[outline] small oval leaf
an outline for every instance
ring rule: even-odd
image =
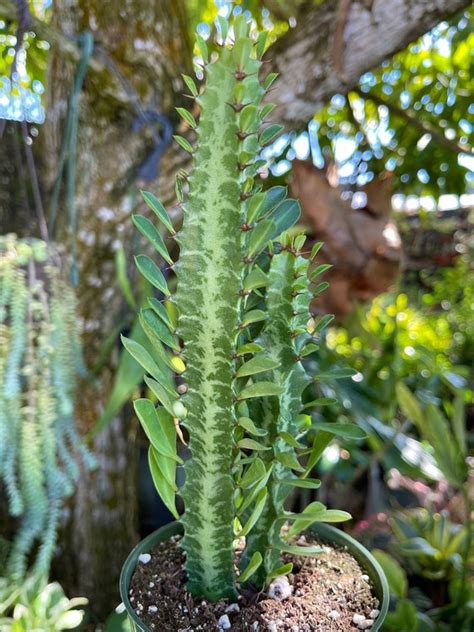
[[[281,394],[283,389],[278,385],[277,385],[272,382],[263,381],[252,384],[244,389],[238,394],[237,399],[240,400],[251,398],[259,397],[274,396]]]

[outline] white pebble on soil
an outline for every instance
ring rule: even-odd
[[[365,616],[360,614],[354,614],[352,621],[356,626],[358,626],[364,622],[365,622]]]
[[[229,619],[228,615],[224,614],[219,618],[218,623],[218,627],[223,630],[226,630],[231,629],[231,623]]]
[[[340,614],[337,610],[333,610],[329,612],[329,617],[334,620],[335,620],[339,619],[341,615]]]
[[[374,619],[374,620],[379,616],[380,612],[380,610],[376,609],[374,609],[370,612],[369,617],[370,619]]]
[[[362,580],[363,580],[367,582],[369,582],[369,576],[365,574],[364,574],[361,576]]]
[[[280,576],[275,579],[270,585],[268,589],[268,595],[269,597],[278,601],[282,601],[290,597],[293,591],[293,587],[291,586],[287,577],[285,576]]]
[[[149,563],[151,559],[151,555],[148,553],[142,553],[144,554],[140,554],[138,559],[141,563],[145,564]]]
[[[151,613],[156,613],[158,611],[158,607],[155,605],[150,605],[148,608],[148,612]]]
[[[238,604],[236,603],[232,603],[226,608],[225,612],[229,614],[235,613],[239,613],[240,612],[240,608]]]

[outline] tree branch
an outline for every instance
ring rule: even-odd
[[[305,125],[317,109],[321,107],[336,93],[346,93],[356,85],[361,75],[404,48],[412,41],[464,8],[470,5],[469,0],[374,0],[370,3],[365,0],[352,0],[346,16],[341,19],[339,2],[328,0],[320,4],[307,3],[300,12],[296,27],[291,29],[270,48],[266,57],[272,59],[267,65],[268,72],[278,72],[281,80],[276,83],[270,99],[279,105],[274,114],[276,120],[283,121],[291,128]],[[333,42],[335,38],[343,43],[342,49]],[[344,31],[341,36],[341,23]]]
[[[355,87],[352,91],[362,98],[371,100],[377,105],[382,105],[388,108],[392,114],[403,119],[424,134],[429,134],[436,143],[450,151],[459,154],[466,154],[474,152],[472,147],[467,144],[463,145],[449,139],[434,125],[427,120],[423,120],[413,111],[409,109],[404,109],[389,100],[384,99],[372,92],[365,93]]]

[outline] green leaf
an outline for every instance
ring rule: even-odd
[[[196,85],[194,81],[190,76],[183,74],[182,76],[185,83],[189,89],[192,95],[192,96],[196,97],[198,95],[198,91]]]
[[[124,348],[120,354],[118,366],[115,371],[113,386],[104,410],[100,418],[90,432],[89,435],[94,436],[108,424],[122,407],[128,401],[136,387],[140,384],[143,379],[144,370],[140,363]],[[140,325],[138,317],[136,318],[132,327],[130,338],[144,345],[148,344],[147,338]]]
[[[242,537],[247,535],[255,525],[260,517],[264,509],[268,493],[267,488],[263,488],[258,494],[256,498],[254,507],[249,517],[239,533],[238,533],[237,537]]]
[[[141,191],[141,194],[144,200],[151,210],[155,213],[157,217],[163,224],[172,235],[176,234],[170,219],[165,209],[159,200],[153,194],[149,192]]]
[[[253,270],[244,278],[243,288],[245,292],[249,292],[257,288],[264,287],[268,284],[268,277],[258,266],[254,266]]]
[[[317,422],[311,426],[313,430],[328,432],[338,436],[350,439],[363,439],[367,437],[367,435],[365,431],[353,423],[335,422]]]
[[[223,43],[226,41],[228,32],[228,23],[226,19],[222,16],[218,14],[217,19],[217,20],[219,27],[220,32]]]
[[[262,205],[260,206],[257,217],[262,218],[266,216],[286,198],[288,191],[288,187],[279,185],[270,188],[264,192],[265,198]]]
[[[237,421],[238,425],[245,429],[248,433],[257,436],[265,436],[268,434],[267,431],[261,428],[257,428],[252,420],[248,417],[239,417]]]
[[[276,105],[272,103],[266,103],[262,109],[260,114],[261,118],[262,121],[266,119],[267,116],[275,109]]]
[[[170,333],[169,329],[157,315],[153,309],[147,308],[141,310],[140,315],[141,323],[146,333],[150,332],[149,338],[150,338],[152,342],[155,337],[163,343],[177,352],[180,352],[180,347],[174,335]]]
[[[241,111],[239,117],[239,130],[245,133],[249,133],[255,131],[258,127],[260,120],[259,110],[255,104],[249,104],[244,107]]]
[[[267,575],[266,582],[268,585],[274,578],[286,575],[292,572],[294,564],[290,562],[278,567],[273,570]]]
[[[311,260],[314,259],[322,247],[323,246],[323,242],[316,242],[312,247],[310,258]]]
[[[175,109],[184,121],[193,129],[197,128],[197,124],[193,116],[187,109],[179,107],[176,107]]]
[[[315,502],[309,505],[303,513],[295,513],[285,514],[279,518],[295,521],[288,531],[287,534],[287,538],[291,538],[307,528],[315,522],[337,523],[346,521],[351,519],[353,517],[347,512],[339,510],[327,509],[320,503]],[[316,507],[315,505],[321,505],[321,508]]]
[[[135,311],[136,309],[136,304],[132,289],[131,288],[127,273],[127,265],[123,246],[120,246],[117,250],[115,256],[115,261],[117,281],[122,292],[129,306]]]
[[[312,489],[318,489],[322,482],[318,479],[305,479],[295,478],[293,479],[280,479],[274,482],[276,483],[293,487]]]
[[[331,264],[320,264],[315,268],[311,270],[310,275],[310,280],[312,281],[318,276],[333,267]]]
[[[150,444],[148,452],[148,462],[154,485],[165,505],[176,519],[179,519],[179,515],[176,508],[175,501],[175,489],[164,476],[160,467],[158,456],[152,446]]]
[[[283,129],[283,126],[278,124],[270,124],[267,128],[263,130],[259,137],[259,141],[262,146],[267,144],[276,139],[276,138],[280,133]]]
[[[267,484],[272,472],[273,466],[271,463],[264,476],[259,480],[251,487],[251,491],[246,496],[243,503],[238,511],[238,516],[245,515],[246,511],[252,504],[261,490],[266,487]]]
[[[123,344],[126,349],[131,355],[143,368],[147,372],[161,384],[164,385],[169,383],[169,378],[165,371],[159,367],[153,358],[149,353],[142,345],[135,341],[122,335],[121,338]]]
[[[253,257],[261,251],[271,239],[276,230],[276,226],[274,222],[268,219],[258,223],[256,227],[252,229],[248,244],[248,248],[247,255],[251,258]]]
[[[248,37],[249,33],[249,25],[246,17],[244,13],[240,13],[235,17],[234,22],[234,34],[235,40],[242,38]]]
[[[157,299],[153,297],[149,297],[148,300],[149,305],[170,331],[173,332],[174,328],[167,310],[166,309],[162,302]]]
[[[314,332],[318,332],[321,331],[329,325],[334,319],[334,315],[330,314],[327,314],[320,318],[318,322],[316,323],[315,327]]]
[[[263,31],[259,33],[255,46],[257,59],[261,59],[265,51],[266,44],[268,36],[268,32],[267,31]]]
[[[323,552],[323,549],[319,546],[305,546],[291,545],[281,542],[273,547],[277,549],[282,552],[300,556],[313,556]]]
[[[304,477],[308,476],[326,448],[330,444],[333,439],[334,435],[331,433],[321,431],[317,433],[316,437],[313,442],[310,455],[306,464],[306,468],[304,472]]]
[[[351,368],[342,368],[340,369],[334,369],[330,371],[326,372],[318,373],[314,375],[314,379],[320,380],[343,379],[352,377],[358,373],[357,371]]]
[[[306,345],[305,346],[299,353],[300,357],[305,357],[319,350],[321,348],[317,345],[312,343],[310,343]]]
[[[139,322],[143,330],[144,331],[151,346],[149,349],[151,355],[156,362],[158,367],[162,369],[164,373],[168,374],[168,369],[175,370],[173,363],[173,356],[165,348],[159,336],[158,336],[152,323],[151,326],[148,318],[146,321],[143,315],[143,309],[139,314]],[[154,313],[152,317],[157,318]],[[169,381],[171,382],[171,377]]]
[[[456,395],[453,403],[452,422],[453,431],[457,441],[460,450],[463,456],[467,457],[467,449],[465,419],[465,412],[464,397],[461,393]]]
[[[282,439],[286,443],[290,446],[296,449],[302,449],[306,447],[295,439],[291,433],[284,431],[282,431],[278,433],[278,437]]]
[[[252,556],[248,564],[245,569],[240,575],[238,579],[239,582],[242,583],[246,582],[257,570],[261,565],[263,561],[262,554],[257,550]]]
[[[288,230],[298,221],[301,213],[301,209],[298,201],[291,199],[287,199],[282,202],[271,212],[270,216],[276,227],[273,237],[275,237]]]
[[[244,328],[251,324],[262,321],[267,319],[268,315],[264,310],[252,310],[244,314],[242,322],[240,327]]]
[[[247,354],[252,354],[257,353],[264,350],[264,348],[260,345],[256,343],[247,343],[237,348],[236,353],[237,356],[239,356]]]
[[[276,79],[278,77],[278,73],[269,73],[266,77],[263,82],[263,86],[265,90],[268,90],[269,88]]]
[[[285,538],[287,540],[309,527],[313,523],[312,519],[308,517],[308,514],[312,514],[319,513],[326,510],[326,506],[322,503],[318,501],[313,501],[305,508],[301,514],[291,514],[287,512],[278,518],[281,520],[287,521],[290,519],[294,519],[293,523],[287,532]]]
[[[386,553],[380,550],[373,550],[372,554],[383,569],[389,585],[390,591],[400,599],[402,599],[406,597],[408,589],[408,583],[406,573],[396,560]]]
[[[191,144],[188,140],[183,137],[179,135],[173,135],[174,140],[181,146],[181,148],[192,155],[194,150]]]
[[[199,33],[196,33],[195,36],[196,42],[200,51],[201,56],[205,64],[207,64],[209,60],[209,56],[208,49],[206,42],[203,38]]]
[[[134,401],[134,409],[150,442],[158,453],[163,456],[179,463],[183,463],[182,459],[179,458],[176,452],[176,443],[174,438],[171,444],[168,436],[161,424],[154,405],[149,399],[138,399]],[[167,412],[166,423],[173,423],[173,438],[174,436],[174,423],[171,416]]]
[[[246,63],[251,57],[253,46],[253,42],[249,37],[245,37],[237,39],[232,49],[232,55],[234,62],[239,70],[244,69]]]
[[[251,224],[258,215],[261,207],[265,200],[266,196],[266,192],[260,192],[254,194],[249,200],[247,204],[246,217],[247,223]]]
[[[329,288],[330,284],[327,282],[322,282],[317,285],[316,286],[312,291],[313,296],[315,297],[321,293]]]
[[[248,449],[256,451],[263,451],[271,449],[271,448],[264,445],[250,438],[243,438],[237,442],[237,446],[241,449]]]
[[[173,403],[175,401],[178,399],[178,395],[176,392],[172,393],[155,380],[146,376],[145,376],[144,380],[147,386],[152,392],[158,400],[172,416],[174,416]]]
[[[153,286],[161,291],[168,297],[170,294],[166,281],[161,271],[151,258],[146,255],[137,255],[135,258],[136,265],[140,272]]]
[[[324,406],[333,405],[338,403],[338,400],[334,398],[324,397],[314,400],[313,400],[305,404],[304,403],[304,408],[310,408],[320,406]]]
[[[257,457],[254,459],[245,472],[240,482],[240,488],[247,489],[252,487],[266,476],[267,472],[265,465],[261,459]]]
[[[290,452],[278,452],[276,455],[276,460],[280,463],[286,467],[296,471],[303,472],[305,468],[303,468],[294,454]]]
[[[418,402],[406,385],[399,381],[396,386],[396,391],[399,405],[404,415],[414,423],[422,433],[426,425],[423,413]]]
[[[411,557],[426,557],[436,559],[440,556],[440,551],[429,543],[425,538],[419,537],[412,537],[404,543],[399,546],[404,555]]]
[[[251,398],[259,397],[276,396],[282,393],[282,388],[272,382],[261,381],[250,385],[244,389],[238,394],[237,399],[240,400]]]
[[[279,362],[270,358],[266,356],[261,356],[257,355],[250,360],[244,363],[238,370],[235,377],[240,377],[253,375],[262,372],[271,370],[279,366],[281,364]]]
[[[167,263],[172,265],[173,261],[170,256],[161,236],[157,229],[149,219],[140,215],[132,214],[132,220],[134,224],[138,229],[150,242]]]

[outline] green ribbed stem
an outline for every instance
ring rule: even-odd
[[[241,227],[242,219],[237,158],[239,145],[235,112],[228,104],[233,101],[236,82],[229,51],[224,51],[219,61],[208,65],[206,87],[199,99],[201,115],[198,131],[198,146],[194,156],[195,168],[189,180],[190,187],[188,199],[183,206],[184,224],[178,238],[180,257],[177,269],[178,285],[176,300],[179,316],[177,333],[185,341],[183,355],[187,369],[184,375],[188,388],[184,403],[189,412],[185,422],[190,434],[191,460],[185,464],[186,483],[181,492],[186,510],[182,519],[185,529],[184,544],[189,591],[205,595],[211,599],[235,595],[235,578],[232,565],[233,553],[234,484],[230,468],[232,460],[232,430],[235,423],[232,382],[234,341],[238,322],[239,293],[242,264]]]

